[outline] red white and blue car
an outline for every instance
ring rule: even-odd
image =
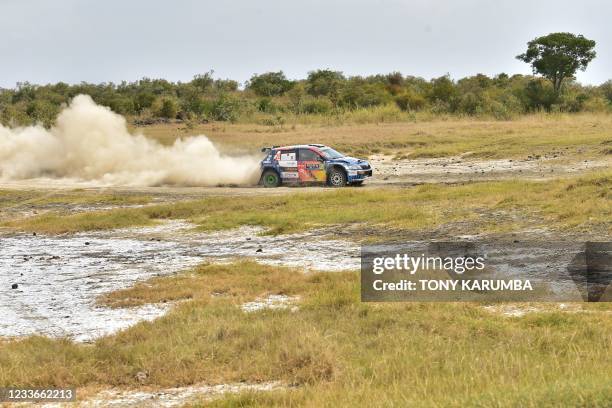
[[[325,145],[317,144],[310,144],[306,145],[281,146],[268,147],[261,150],[267,154],[260,164],[262,172],[260,182],[265,187],[277,187],[281,185],[324,184],[335,187],[350,185],[361,185],[365,179],[372,176],[372,169],[368,161],[346,156]]]

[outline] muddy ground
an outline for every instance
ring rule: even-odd
[[[0,274],[0,314],[5,317],[0,322],[0,336],[13,337],[41,334],[54,337],[68,337],[77,341],[88,341],[130,326],[141,320],[150,320],[168,311],[168,305],[151,305],[135,308],[113,309],[96,305],[95,300],[105,293],[129,287],[135,283],[152,277],[176,273],[205,262],[229,262],[236,259],[250,258],[264,264],[297,267],[307,270],[329,271],[354,270],[359,268],[359,247],[355,243],[333,239],[325,230],[278,236],[259,235],[263,229],[248,227],[212,233],[198,233],[189,231],[196,226],[181,221],[171,221],[152,227],[53,236],[18,234],[3,235],[1,239]],[[273,306],[278,302],[264,299],[244,307],[249,310],[258,310],[258,302]]]
[[[557,156],[542,157],[538,156],[531,156],[521,159],[475,160],[461,156],[405,160],[397,160],[390,156],[379,155],[370,157],[370,161],[377,176],[373,184],[418,183],[450,183],[512,179],[545,180],[565,175],[578,174],[593,170],[609,168],[612,164],[612,159],[567,160]]]

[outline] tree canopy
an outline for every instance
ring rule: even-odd
[[[596,42],[588,39],[581,35],[576,35],[569,33],[559,32],[561,33],[552,33],[545,36],[539,37],[529,42],[526,52],[517,56],[516,58],[532,65],[533,73],[542,75],[552,82],[555,94],[559,94],[563,81],[568,78],[573,79],[577,70],[585,70],[588,65],[596,56],[594,49]]]

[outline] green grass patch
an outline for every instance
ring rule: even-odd
[[[109,229],[122,227],[146,225],[162,219],[187,219],[197,224],[200,230],[217,230],[249,225],[266,226],[272,234],[302,231],[310,228],[337,225],[353,225],[410,231],[426,231],[439,226],[461,223],[464,233],[539,227],[588,232],[594,228],[604,234],[610,233],[612,177],[609,171],[578,177],[548,181],[524,181],[516,180],[447,185],[431,184],[408,188],[374,188],[362,189],[350,188],[321,192],[302,192],[286,195],[235,197],[212,197],[203,199],[142,207],[90,212],[71,215],[52,213],[4,222],[3,226],[20,230],[53,233]]]

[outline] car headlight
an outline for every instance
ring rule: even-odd
[[[361,166],[359,165],[351,165],[347,167],[349,168],[347,169],[352,170],[361,170]]]

